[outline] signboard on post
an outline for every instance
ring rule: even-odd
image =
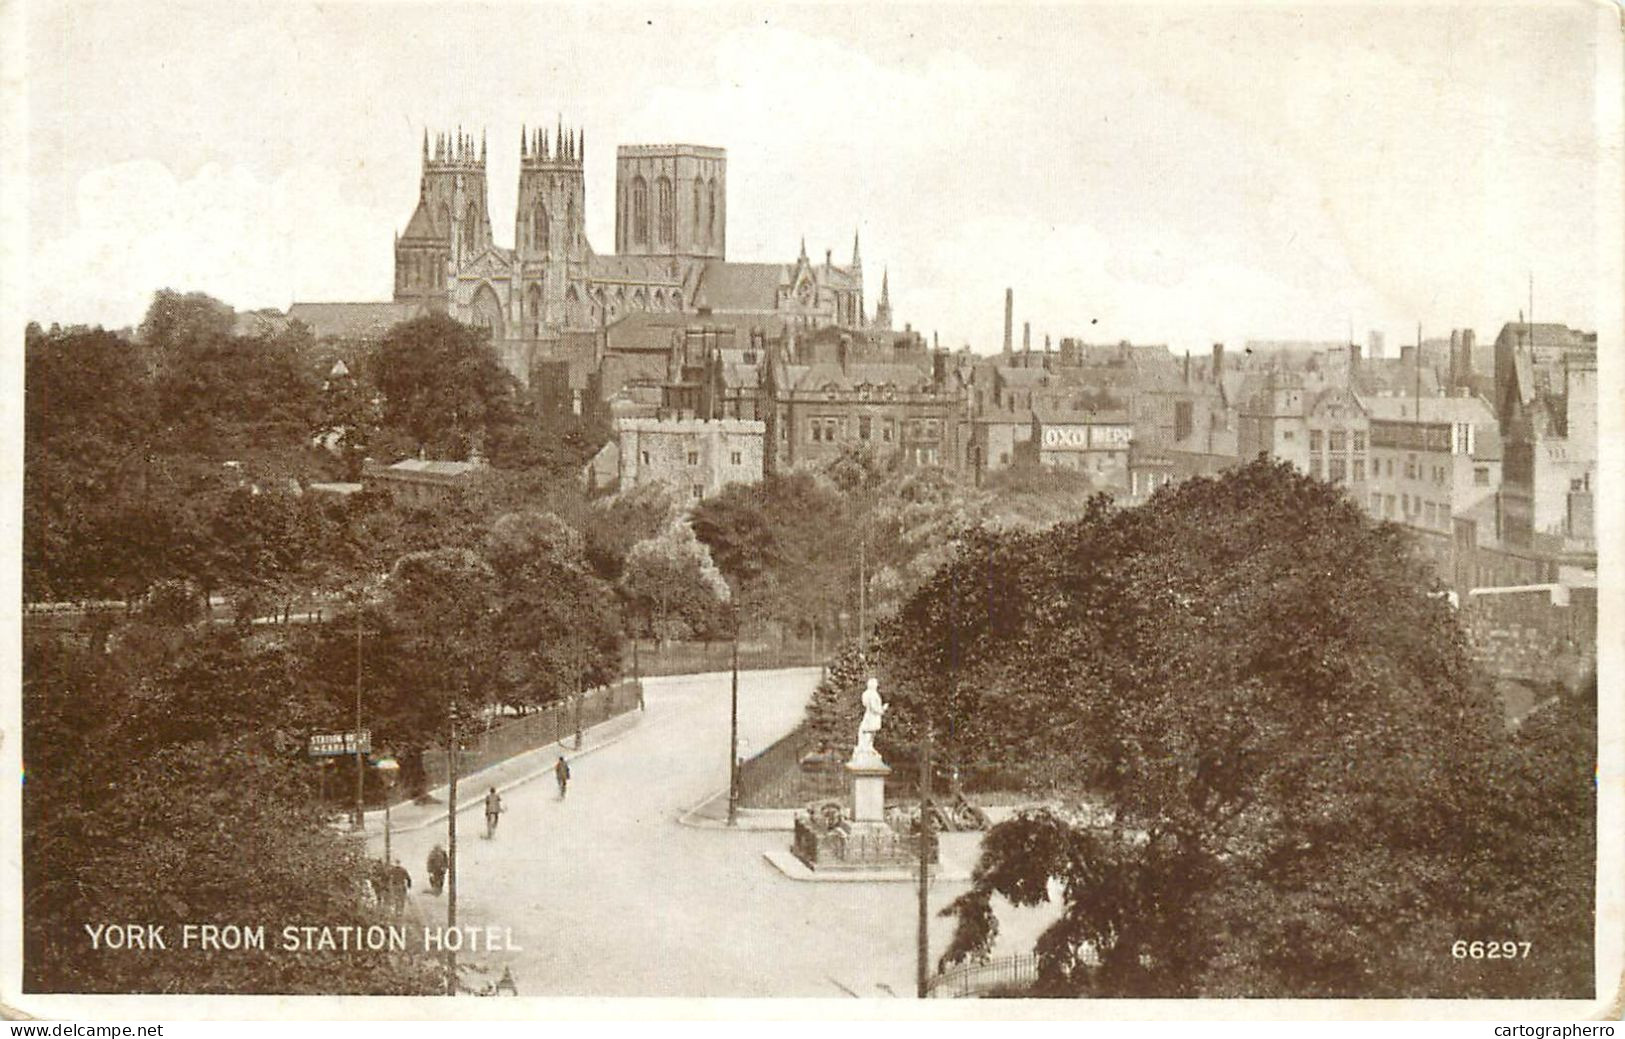
[[[311,757],[327,757],[353,755],[358,753],[367,754],[371,752],[371,743],[370,730],[361,730],[360,732],[332,733],[319,733],[310,735],[308,752]]]

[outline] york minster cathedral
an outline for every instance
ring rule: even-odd
[[[821,263],[809,259],[804,245],[793,263],[738,263],[726,259],[727,169],[724,149],[686,144],[619,146],[616,158],[614,254],[596,253],[585,235],[584,131],[558,127],[550,134],[540,129],[521,129],[518,195],[511,248],[496,244],[488,204],[485,141],[460,132],[424,137],[417,207],[394,243],[394,312],[401,316],[439,309],[464,322],[487,328],[507,364],[518,370],[565,339],[594,333],[628,314],[643,312],[727,316],[733,323],[783,331],[824,327],[890,328],[889,297],[885,288],[871,318],[865,308],[861,259],[856,234],[850,265],[837,266],[828,251]],[[347,305],[296,304],[294,309],[321,320],[321,308]]]

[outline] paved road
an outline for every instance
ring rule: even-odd
[[[729,700],[726,674],[646,679],[647,714],[625,738],[576,762],[567,800],[559,801],[551,776],[506,793],[507,812],[495,840],[486,841],[477,808],[459,814],[459,923],[508,927],[523,951],[463,957],[494,968],[511,967],[522,995],[583,996],[909,996],[913,991],[916,908],[911,883],[819,884],[790,880],[761,857],[764,850],[788,846],[789,833],[699,830],[677,824],[679,814],[725,786]],[[758,751],[791,729],[801,717],[817,672],[752,672],[741,676],[740,729]],[[444,838],[444,825],[398,836],[395,853],[414,874],[414,896],[427,917],[444,920],[444,898],[423,894],[422,864],[432,842]],[[965,885],[941,883],[933,891],[933,910],[961,892]],[[933,956],[946,946],[949,921],[934,919]]]

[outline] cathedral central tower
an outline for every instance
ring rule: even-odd
[[[623,146],[617,148],[616,251],[619,255],[667,257],[685,259],[725,259],[726,195],[726,151],[721,148],[679,144]]]

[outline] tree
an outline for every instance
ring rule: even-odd
[[[727,626],[721,607],[731,599],[729,586],[712,561],[709,551],[697,540],[688,522],[677,518],[657,536],[639,542],[630,550],[622,579],[623,595],[652,634],[663,641],[710,634]]]
[[[928,724],[949,761],[1011,777],[1074,807],[1025,813],[989,833],[970,891],[949,908],[960,921],[947,960],[981,955],[996,934],[992,895],[1030,906],[1050,899],[1050,879],[1060,879],[1063,914],[1036,943],[1044,992],[1128,996],[1254,995],[1301,996],[1436,994],[1444,937],[1464,913],[1459,849],[1448,846],[1457,820],[1482,797],[1481,770],[1501,738],[1498,706],[1474,681],[1454,619],[1401,533],[1371,521],[1335,488],[1261,461],[1214,480],[1192,480],[1136,509],[1116,510],[1098,498],[1083,518],[1043,531],[977,534],[883,629],[877,643],[894,694],[889,739],[913,742]]]
[[[368,869],[358,848],[331,828],[311,790],[312,769],[301,753],[312,704],[297,695],[290,659],[277,643],[243,639],[218,631],[201,635],[168,665],[145,672],[120,649],[102,654],[62,639],[29,640],[24,659],[24,737],[30,776],[23,793],[24,980],[28,990],[58,992],[339,993],[428,993],[444,986],[438,965],[414,952],[284,952],[277,945],[283,926],[363,927],[383,921],[356,897]],[[264,925],[267,948],[231,953],[180,945],[186,923]],[[148,957],[93,946],[85,928],[134,921],[163,926],[168,950]]]
[[[573,528],[549,513],[525,512],[504,515],[493,524],[485,540],[485,555],[497,576],[496,614],[493,620],[497,648],[503,659],[503,693],[508,703],[521,706],[540,705],[573,695],[585,687],[604,684],[618,677],[620,618],[612,587],[591,573],[586,563],[582,536]]]
[[[409,436],[415,444],[437,458],[465,459],[473,449],[492,442],[493,436],[514,421],[516,385],[503,368],[486,334],[438,313],[397,324],[381,339],[371,359],[371,378],[384,396],[383,423]]]

